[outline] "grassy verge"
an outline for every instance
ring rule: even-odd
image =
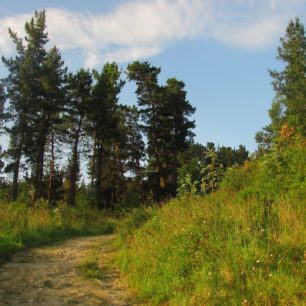
[[[305,274],[304,270],[305,224],[305,148],[293,147],[282,151],[274,152],[260,159],[247,164],[242,168],[233,169],[227,174],[222,187],[217,193],[202,197],[183,197],[171,201],[158,210],[151,210],[146,222],[139,224],[138,215],[148,215],[147,210],[141,210],[128,216],[119,229],[121,249],[119,257],[119,266],[128,275],[131,286],[135,288],[147,304],[159,305],[164,303],[170,305],[302,305],[304,301],[304,286]]]
[[[17,251],[26,247],[31,247],[49,243],[75,236],[101,234],[105,234],[113,232],[116,221],[112,218],[103,213],[88,209],[82,208],[70,208],[63,204],[54,209],[50,209],[42,202],[31,208],[21,203],[10,203],[0,202],[0,262],[6,260]]]
[[[107,274],[107,270],[106,267],[102,266],[99,264],[100,258],[100,254],[95,250],[90,250],[83,260],[76,267],[81,276],[87,279],[95,279],[102,280],[106,279]]]

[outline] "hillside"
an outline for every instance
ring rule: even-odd
[[[228,171],[219,192],[206,196],[186,196],[172,200],[158,209],[146,209],[135,211],[127,217],[119,229],[123,248],[119,258],[120,266],[129,276],[131,286],[137,288],[141,297],[153,304],[190,305],[303,305],[304,273],[303,268],[305,237],[305,200],[306,196],[305,173],[305,161],[306,155],[305,144],[292,144],[285,148],[278,148],[263,157],[245,163],[243,167]],[[145,215],[150,219],[140,226],[139,220],[143,220]]]

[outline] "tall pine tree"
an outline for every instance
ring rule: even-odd
[[[188,117],[192,115],[195,110],[186,99],[186,93],[184,89],[184,83],[174,79],[169,79],[164,87],[160,86],[157,79],[160,69],[152,66],[147,62],[140,62],[136,61],[128,66],[127,73],[129,79],[135,81],[137,86],[136,92],[138,99],[139,110],[143,124],[142,128],[147,138],[147,144],[148,164],[147,168],[148,178],[148,182],[153,193],[153,200],[159,202],[168,196],[176,194],[177,181],[178,153],[187,149],[193,134],[191,130],[194,126],[194,122],[190,121]]]
[[[259,145],[259,150],[263,150],[268,148],[281,136],[289,137],[293,134],[298,134],[305,137],[306,133],[306,125],[305,121],[306,115],[306,40],[304,27],[299,18],[290,21],[287,27],[285,36],[280,39],[281,46],[278,49],[278,54],[277,59],[283,62],[286,65],[282,71],[270,70],[270,74],[273,79],[272,83],[276,96],[269,113],[271,120],[271,124],[263,128],[264,129],[256,134],[256,140]]]
[[[163,172],[162,179],[164,183],[164,187],[166,194],[176,196],[177,182],[178,177],[177,170],[179,166],[179,162],[178,158],[179,154],[187,150],[188,149],[194,135],[192,130],[195,126],[195,122],[188,118],[195,112],[195,108],[191,106],[189,102],[186,98],[185,83],[174,78],[172,78],[167,80],[167,84],[163,88],[163,93],[161,101],[161,106],[159,109],[159,115],[162,122],[163,129],[162,130],[163,134],[164,148],[162,156],[163,163],[162,164]]]
[[[92,77],[90,72],[83,69],[81,69],[74,75],[70,74],[68,78],[67,97],[68,99],[66,109],[65,124],[67,131],[68,141],[71,145],[71,156],[69,162],[69,197],[68,201],[71,206],[75,206],[76,187],[79,175],[80,167],[80,149],[79,149],[81,138],[84,134],[85,120],[87,119],[92,100]]]
[[[18,182],[22,156],[27,150],[27,144],[29,129],[29,123],[28,116],[29,107],[25,98],[22,79],[21,70],[25,57],[25,47],[22,40],[16,35],[18,34],[9,29],[9,34],[16,48],[16,56],[13,58],[8,58],[2,57],[2,61],[7,69],[8,71],[8,75],[3,81],[7,98],[9,103],[7,109],[7,118],[10,122],[10,126],[6,126],[5,129],[10,138],[9,147],[6,152],[9,162],[6,167],[6,172],[13,173],[12,191],[11,198],[13,201],[17,199],[18,191]]]
[[[88,130],[93,139],[94,145],[93,151],[94,167],[91,172],[91,175],[94,176],[94,182],[96,203],[96,207],[99,209],[111,207],[112,205],[110,190],[103,190],[104,184],[107,178],[103,172],[103,168],[108,158],[110,150],[115,139],[118,135],[119,114],[118,111],[118,96],[124,83],[120,79],[120,72],[117,64],[113,63],[112,64],[106,63],[100,73],[94,70],[94,76],[95,82],[92,93],[93,97],[90,109],[89,118],[90,124]]]
[[[162,146],[160,133],[162,128],[160,124],[158,109],[160,105],[161,93],[161,89],[158,83],[158,76],[160,72],[160,68],[152,66],[147,62],[142,62],[136,61],[133,63],[128,65],[127,70],[127,75],[129,80],[135,81],[137,86],[136,93],[138,100],[139,111],[143,124],[142,129],[147,138],[147,143],[148,165],[147,169],[149,184],[153,194],[153,200],[159,202],[161,199],[161,188],[160,184],[161,164],[160,152]]]

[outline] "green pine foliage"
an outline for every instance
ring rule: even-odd
[[[75,206],[75,201],[77,185],[80,173],[80,143],[84,137],[85,129],[84,127],[88,118],[89,111],[92,98],[91,94],[92,80],[91,72],[81,69],[75,75],[71,74],[68,75],[67,95],[68,101],[66,105],[66,111],[64,117],[64,124],[68,141],[71,146],[71,157],[69,161],[69,197],[68,201],[71,206]]]
[[[256,140],[259,145],[259,150],[262,151],[269,149],[274,142],[278,141],[281,136],[284,136],[284,131],[288,134],[299,135],[305,138],[306,132],[306,126],[305,122],[306,114],[305,106],[306,96],[306,39],[304,26],[298,18],[289,22],[286,31],[285,36],[280,39],[280,46],[278,49],[278,54],[277,59],[284,63],[284,68],[282,71],[270,70],[270,74],[273,79],[272,84],[276,95],[269,113],[271,119],[271,123],[256,134]]]
[[[148,188],[152,193],[155,202],[160,202],[168,197],[176,195],[178,171],[179,164],[178,155],[188,149],[194,135],[192,130],[195,126],[194,121],[188,119],[194,114],[195,110],[186,98],[185,83],[174,78],[168,79],[165,86],[158,85],[158,76],[161,69],[150,65],[148,62],[142,62],[136,61],[128,65],[127,72],[128,79],[136,82],[137,88],[135,93],[138,99],[139,113],[144,124],[141,129],[148,139],[147,144],[148,164],[147,168],[148,178]]]

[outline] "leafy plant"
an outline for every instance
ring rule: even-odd
[[[224,168],[222,164],[217,160],[217,154],[214,148],[206,150],[204,154],[204,158],[200,160],[193,158],[190,163],[183,166],[179,169],[178,190],[178,194],[189,194],[193,195],[198,194],[205,194],[216,191],[219,185],[222,180],[224,173]]]

